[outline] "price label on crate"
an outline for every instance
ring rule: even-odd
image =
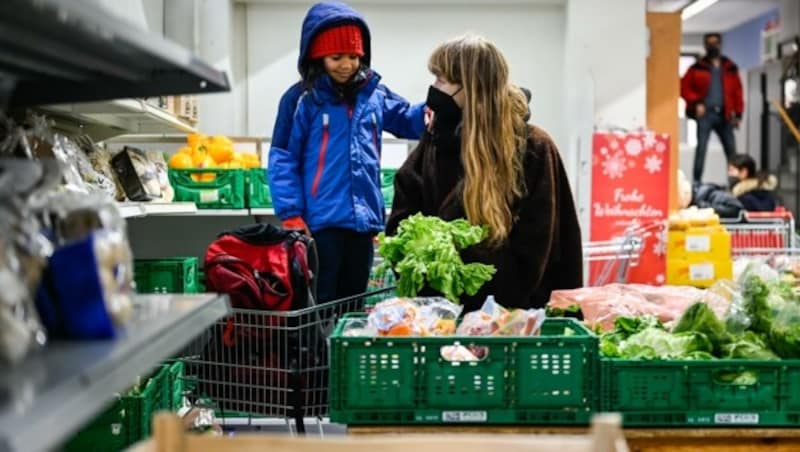
[[[759,414],[755,413],[716,413],[714,419],[715,424],[737,425],[750,424],[759,424]]]
[[[711,251],[711,237],[708,235],[694,235],[686,237],[686,252],[707,252]]]
[[[713,264],[709,263],[707,264],[698,264],[690,265],[689,270],[689,274],[690,280],[694,281],[698,281],[713,280],[715,273]]]
[[[219,201],[219,191],[215,189],[216,190],[204,190],[199,193],[201,203],[213,203]]]
[[[488,418],[488,415],[486,411],[444,411],[442,414],[442,422],[465,423],[479,423],[487,422]]]

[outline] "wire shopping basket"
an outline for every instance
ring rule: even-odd
[[[631,268],[637,266],[646,240],[655,235],[663,232],[664,228],[663,222],[653,222],[646,225],[635,224],[628,227],[624,233],[609,240],[589,242],[583,245],[583,254],[584,264],[589,266],[589,272],[585,272],[589,277],[588,286],[600,286],[612,283],[626,283]]]
[[[328,338],[338,320],[346,313],[363,311],[367,298],[395,289],[391,287],[362,294],[295,311],[269,311],[234,309],[231,314],[204,332],[187,347],[182,358],[186,365],[187,385],[192,388],[193,398],[210,402],[222,417],[264,417],[294,419],[299,433],[304,431],[303,418],[321,418],[328,414]]]
[[[800,244],[796,238],[795,223],[792,214],[787,211],[778,211],[774,212],[742,212],[738,218],[720,220],[731,236],[732,254],[734,258],[744,257],[771,256],[776,254],[791,253]]]

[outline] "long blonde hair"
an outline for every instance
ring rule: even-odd
[[[428,68],[435,75],[462,86],[465,98],[462,117],[461,152],[465,173],[463,201],[468,221],[473,224],[489,226],[488,244],[498,247],[509,235],[515,220],[512,210],[514,202],[525,194],[522,154],[527,136],[527,128],[524,118],[527,112],[527,99],[520,89],[509,83],[509,71],[506,59],[493,43],[480,36],[468,35],[447,41],[436,48],[429,59]]]

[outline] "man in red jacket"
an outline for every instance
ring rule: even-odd
[[[693,180],[695,184],[702,182],[708,140],[712,131],[716,132],[722,143],[726,158],[730,159],[736,153],[733,129],[739,126],[744,108],[742,87],[737,65],[731,60],[721,54],[721,35],[717,33],[709,33],[704,36],[706,56],[690,67],[681,81],[681,95],[686,102],[686,110],[687,116],[697,121],[697,143],[693,171]]]

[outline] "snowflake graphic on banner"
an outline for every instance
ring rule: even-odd
[[[666,144],[662,141],[661,141],[656,144],[655,148],[657,152],[662,153],[666,150]]]
[[[653,149],[654,145],[655,147],[657,142],[655,133],[653,132],[648,132],[644,134],[643,141],[644,146],[645,150]]]
[[[662,160],[658,156],[652,155],[648,157],[647,156],[644,167],[650,174],[654,174],[662,171]]]
[[[658,234],[656,241],[653,247],[653,254],[660,257],[665,255],[667,246],[666,241],[663,234]]]
[[[659,274],[658,274],[655,279],[657,284],[664,284],[665,280],[665,277],[663,273]]]
[[[610,179],[622,178],[626,170],[626,160],[621,152],[617,152],[612,155],[605,155],[604,161],[602,163],[602,174],[606,175]]]
[[[625,144],[625,150],[628,155],[636,157],[641,153],[643,149],[642,145],[642,141],[634,137],[630,137]]]

